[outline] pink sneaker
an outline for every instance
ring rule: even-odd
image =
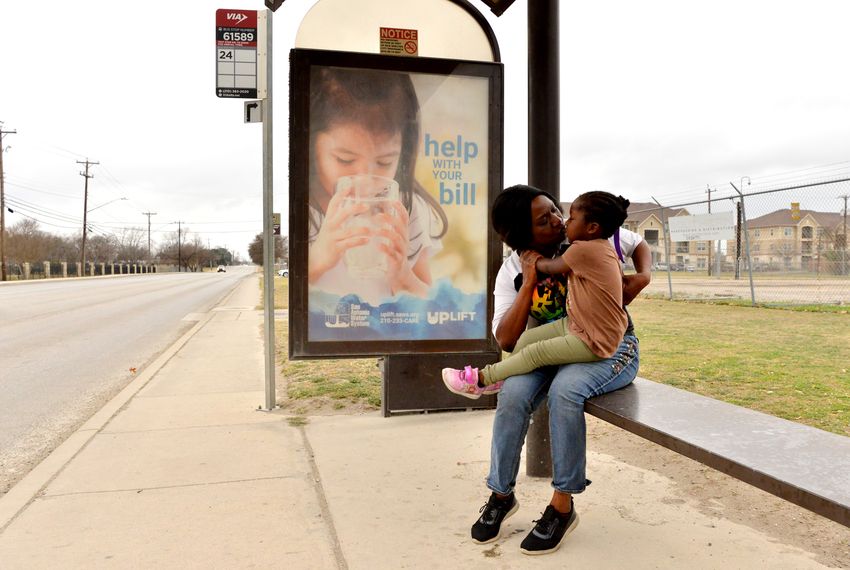
[[[448,368],[442,369],[442,378],[447,388],[453,393],[464,396],[471,399],[478,399],[482,395],[488,395],[497,393],[501,388],[503,382],[499,382],[489,386],[483,387],[478,386],[478,369],[467,365],[463,370]]]

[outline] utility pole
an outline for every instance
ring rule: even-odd
[[[87,159],[84,161],[75,161],[79,164],[85,164],[85,172],[80,172],[80,175],[84,177],[85,181],[84,194],[83,230],[82,234],[81,251],[81,271],[83,275],[85,275],[86,269],[85,252],[87,229],[87,207],[88,185],[88,180],[94,177],[94,175],[89,173],[89,166],[100,164],[97,162],[92,162]]]
[[[178,272],[182,272],[182,221],[178,221]]]
[[[3,136],[7,134],[16,134],[16,130],[6,131],[2,130],[2,122],[0,122],[0,281],[4,281],[7,279],[6,268],[5,241],[5,212],[6,208],[5,203],[4,180],[3,159],[3,155],[5,151],[3,144]]]
[[[148,262],[152,261],[151,260],[151,219],[150,221],[151,216],[158,214],[154,212],[142,212],[142,214],[147,216],[148,220]]]

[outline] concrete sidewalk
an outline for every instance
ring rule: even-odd
[[[469,529],[485,499],[492,412],[430,414],[383,418],[376,415],[311,417],[304,426],[282,412],[263,413],[262,313],[254,309],[260,298],[255,278],[246,279],[226,301],[206,315],[129,386],[0,500],[0,569],[45,568],[521,568],[623,568],[823,568],[808,552],[775,542],[752,528],[702,514],[687,503],[666,501],[671,481],[606,455],[588,452],[589,469],[597,482],[576,502],[582,522],[558,553],[534,558],[521,555],[518,545],[550,497],[549,481],[519,477],[520,511],[506,523],[501,541],[482,547],[470,542]]]

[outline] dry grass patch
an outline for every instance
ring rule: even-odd
[[[381,407],[381,374],[375,358],[352,359],[309,360],[289,361],[288,356],[288,319],[281,319],[276,322],[277,359],[280,366],[278,404],[284,408],[291,409],[300,414],[359,412],[374,410]]]

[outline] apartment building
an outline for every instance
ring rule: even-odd
[[[748,220],[747,224],[750,252],[754,270],[833,272],[846,242],[844,214],[821,211],[790,209],[777,210],[768,214]],[[730,240],[728,251],[734,252],[735,242]]]

